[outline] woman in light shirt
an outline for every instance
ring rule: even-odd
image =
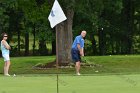
[[[2,56],[4,59],[4,63],[5,61],[4,68],[4,75],[7,76],[11,76],[9,74],[10,60],[10,55],[9,57],[11,47],[9,45],[7,42],[8,37],[7,33],[3,33],[2,36],[3,40],[2,38],[1,45]]]

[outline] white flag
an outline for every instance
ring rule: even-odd
[[[62,9],[57,0],[55,0],[55,1],[53,5],[52,9],[48,18],[50,22],[51,28],[55,27],[56,25],[62,22],[67,19]]]

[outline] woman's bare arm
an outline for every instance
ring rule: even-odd
[[[5,42],[7,41],[2,40],[2,44],[4,45],[6,49],[10,50],[12,48]]]

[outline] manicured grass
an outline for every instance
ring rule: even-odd
[[[86,59],[88,63],[92,63],[97,64],[97,66],[91,67],[82,67],[81,69],[81,73],[84,74],[103,74],[135,74],[140,73],[140,55],[129,55],[127,56],[123,55],[121,56],[88,56],[84,59]],[[50,74],[57,73],[57,69],[38,70],[33,69],[33,65],[34,66],[38,63],[46,63],[51,62],[55,60],[55,56],[36,56],[34,57],[12,57],[11,60],[12,63],[10,71],[11,74],[44,74]],[[59,69],[59,73],[66,74],[73,74],[75,73],[75,69],[73,68],[66,68],[68,69],[62,68],[64,69]],[[0,73],[2,73],[3,69],[3,65],[4,63],[2,58],[0,58]],[[95,72],[97,70],[100,72]],[[99,65],[101,66],[98,66]]]
[[[83,76],[75,76],[75,72],[74,68],[60,69],[59,70],[59,93],[139,93],[140,81],[140,55],[131,55],[127,56],[89,56],[84,59],[86,59],[88,63],[93,63],[97,65],[93,67],[82,67],[81,71],[82,75]],[[14,77],[13,76],[9,77],[5,77],[1,74],[0,75],[0,93],[57,93],[57,86],[56,88],[57,83],[56,79],[56,75],[57,69],[37,70],[33,69],[32,67],[38,63],[46,63],[51,62],[55,60],[55,56],[45,56],[39,57],[41,56],[37,56],[35,57],[12,57],[11,59],[12,65],[10,70],[10,74],[14,75],[14,73],[18,76]],[[0,74],[1,72],[2,73],[3,65],[4,63],[2,58],[0,58]],[[100,72],[94,72],[98,70]]]
[[[140,56],[138,55],[128,55],[120,56],[116,55],[118,56],[107,56],[91,57],[87,57],[87,59],[89,62],[93,62],[97,64],[100,64],[104,67],[96,68],[97,69],[101,72],[99,73],[121,73],[119,74],[123,73],[122,74],[130,73],[134,74],[132,73],[140,73],[140,67],[139,69],[140,65]]]
[[[0,93],[56,93],[56,88],[55,90],[56,86],[55,88],[56,84],[56,81],[52,79],[53,77],[52,78],[46,77],[26,77],[18,76],[16,77],[0,77]]]
[[[55,60],[55,57],[53,56],[46,56],[48,57],[44,56],[37,56],[33,57],[11,57],[11,64],[12,62],[10,71],[13,75],[13,73],[20,74],[27,74],[42,73],[46,73],[46,71],[40,70],[42,71],[38,70],[34,70],[33,67],[35,65],[38,63],[44,63],[51,62]],[[4,62],[2,62],[3,60],[1,57],[0,62],[1,63],[0,68],[1,69],[0,73],[2,73],[2,69],[4,69],[2,67]]]
[[[139,93],[139,89],[140,85],[139,86],[140,80],[140,75],[136,74],[138,75],[116,75],[98,76],[80,76],[64,75],[60,75],[59,78],[59,93]],[[27,75],[23,77],[23,75],[20,75],[16,77],[0,77],[0,93],[57,93],[56,90],[57,90],[56,85],[56,76],[54,75],[47,75],[37,76],[36,74],[36,77],[34,76]]]
[[[61,77],[60,78],[66,82],[66,83],[65,87],[64,84],[61,84],[60,89],[61,92],[59,93],[138,93],[139,89],[140,84],[139,86],[140,81],[139,77],[140,75],[130,75],[120,76],[116,75],[114,76],[110,75],[112,76],[87,76],[73,77],[75,76],[71,77],[68,76],[64,77],[65,76]],[[122,77],[124,78],[119,78]],[[134,82],[129,82],[132,81]],[[127,80],[128,79],[130,80]]]

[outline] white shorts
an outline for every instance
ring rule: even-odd
[[[10,61],[10,59],[9,54],[4,54],[3,57],[5,62]]]

